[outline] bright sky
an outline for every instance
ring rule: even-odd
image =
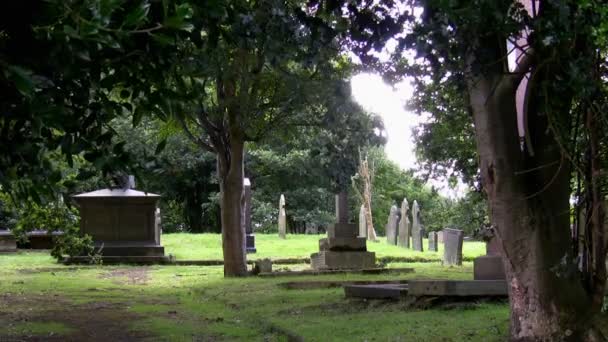
[[[413,93],[413,89],[409,82],[405,81],[398,84],[393,88],[384,82],[380,76],[368,73],[355,75],[351,80],[351,86],[354,99],[367,111],[380,115],[383,119],[388,137],[385,151],[389,159],[395,162],[403,169],[415,168],[417,163],[414,151],[415,145],[412,135],[412,129],[425,120],[421,116],[405,110],[405,105]],[[450,189],[446,182],[440,182],[432,181],[430,185],[435,186],[442,195],[454,198],[462,196],[467,186],[461,183],[456,189]]]

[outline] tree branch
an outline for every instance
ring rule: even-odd
[[[513,72],[509,73],[503,77],[500,83],[500,87],[504,89],[503,87],[507,87],[507,89],[514,91],[520,83],[521,81],[530,70],[536,61],[536,55],[531,47],[530,49],[526,50]]]

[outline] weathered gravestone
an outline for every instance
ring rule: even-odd
[[[463,244],[464,232],[461,230],[446,228],[444,231],[444,248],[443,265],[448,266],[458,265],[462,265],[462,252]]]
[[[244,202],[244,219],[246,238],[246,253],[256,253],[255,240],[255,236],[253,233],[252,227],[251,212],[252,208],[251,207],[252,203],[251,184],[249,178],[244,178],[243,186]]]
[[[7,230],[0,230],[0,252],[13,252],[17,251],[17,247],[16,240],[14,236],[11,231]]]
[[[279,208],[278,225],[278,229],[279,237],[283,239],[287,238],[286,237],[286,219],[285,202],[285,198],[283,194],[282,193],[280,197]]]
[[[486,244],[486,255],[478,257],[474,259],[474,280],[504,280],[506,277],[498,244],[498,240],[492,236]]]
[[[420,209],[418,204],[415,199],[412,205],[412,249],[416,251],[423,251],[423,229],[420,220]]]
[[[359,237],[363,237],[366,238],[367,236],[367,225],[365,213],[365,206],[361,205],[359,213]]]
[[[346,192],[342,192],[336,196],[336,216],[337,222],[329,227],[327,233],[328,237],[319,241],[319,252],[311,255],[311,265],[314,270],[365,269],[375,268],[375,253],[367,251],[366,244],[366,238],[358,237],[358,229],[356,224],[348,223],[348,205]]]
[[[398,245],[405,248],[410,248],[410,238],[411,232],[409,216],[409,205],[407,199],[404,198],[401,207],[401,218],[399,224],[398,241]]]
[[[385,229],[386,233],[387,241],[388,244],[396,245],[397,241],[397,237],[398,221],[399,221],[398,214],[398,208],[394,205],[390,207],[390,212],[388,217],[387,224]]]
[[[436,252],[438,251],[438,247],[437,236],[438,236],[437,232],[429,232],[428,237],[428,250],[431,251]]]
[[[437,242],[440,243],[444,243],[444,236],[443,231],[439,231],[438,233],[437,231]]]
[[[160,195],[139,191],[129,188],[120,189],[104,189],[72,196],[79,209],[81,218],[80,223],[80,233],[90,235],[96,248],[100,249],[104,260],[120,262],[141,261],[165,261],[169,260],[164,256],[164,248],[160,243],[160,228],[156,217],[157,205]]]

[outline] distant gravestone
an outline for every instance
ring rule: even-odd
[[[438,250],[438,238],[437,240],[438,233],[436,232],[430,232],[428,235],[428,250],[430,251],[437,252]]]
[[[13,252],[17,251],[17,247],[16,240],[12,233],[10,231],[6,230],[0,230],[0,252]]]
[[[399,223],[398,241],[398,245],[405,248],[410,248],[410,240],[411,232],[409,216],[409,205],[408,201],[404,197],[401,207],[401,219]]]
[[[287,238],[286,237],[286,219],[285,202],[285,198],[283,194],[282,193],[280,197],[279,208],[278,225],[278,229],[279,237],[283,239]]]
[[[361,205],[359,213],[359,237],[367,237],[367,225],[365,211],[365,206]]]
[[[307,234],[314,235],[319,234],[319,229],[317,225],[312,223],[307,222],[306,225],[305,234]]]
[[[246,239],[246,253],[256,253],[255,240],[255,235],[253,234],[252,221],[251,217],[252,215],[252,202],[251,183],[249,178],[244,178],[243,183],[244,205],[244,220]]]
[[[446,228],[444,231],[444,248],[443,265],[447,266],[451,266],[456,265],[458,266],[462,265],[462,250],[463,244],[464,232],[461,230]]]
[[[437,239],[438,243],[444,243],[444,239],[443,236],[444,238],[443,230],[438,232],[437,233]]]
[[[389,244],[396,245],[397,243],[398,216],[398,208],[394,205],[390,207],[390,212],[389,214],[385,231],[386,231],[387,243]]]
[[[413,250],[418,251],[423,251],[423,229],[420,220],[420,209],[418,204],[415,199],[412,205],[412,246]]]

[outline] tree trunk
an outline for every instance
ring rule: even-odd
[[[365,210],[365,217],[367,229],[367,239],[371,241],[377,241],[377,236],[374,227],[373,223],[372,208],[371,204],[372,202],[372,177],[369,168],[367,157],[361,160],[359,167],[359,172],[362,178],[363,182],[363,202]]]
[[[244,206],[243,185],[244,169],[243,171],[244,157],[244,141],[238,134],[230,135],[230,143],[218,152],[218,171],[220,183],[220,202],[222,234],[222,242],[224,262],[224,276],[247,276],[244,214],[243,210]]]
[[[590,307],[591,299],[583,285],[571,247],[569,199],[570,168],[549,128],[548,115],[540,115],[532,107],[528,114],[529,134],[534,147],[534,156],[528,156],[521,151],[517,131],[517,115],[515,107],[515,88],[505,83],[501,72],[471,75],[468,84],[470,102],[473,112],[483,185],[488,196],[491,217],[501,249],[509,288],[511,314],[510,325],[510,341],[587,341],[604,340],[594,328],[592,317],[600,311]]]

